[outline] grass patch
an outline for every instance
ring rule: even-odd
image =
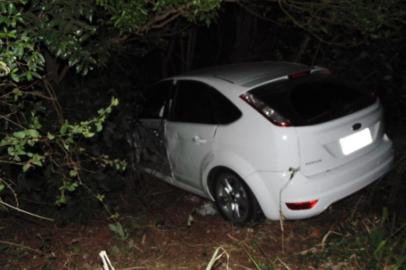
[[[406,224],[399,224],[396,220],[395,216],[390,216],[385,207],[382,214],[379,218],[375,216],[370,217],[360,216],[347,220],[340,224],[336,230],[328,232],[320,245],[293,257],[294,261],[302,265],[311,265],[318,268],[329,269],[406,269]]]

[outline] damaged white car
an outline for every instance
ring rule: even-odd
[[[222,215],[233,223],[241,224],[250,221],[263,213],[266,218],[275,220],[283,217],[289,219],[307,218],[319,214],[333,203],[359,190],[383,176],[391,168],[393,160],[392,144],[384,129],[382,107],[378,98],[333,78],[327,69],[292,63],[276,62],[262,62],[231,65],[201,70],[165,79],[154,85],[147,93],[147,99],[141,119],[142,124],[154,134],[156,150],[145,148],[141,160],[144,170],[176,186],[214,201]]]

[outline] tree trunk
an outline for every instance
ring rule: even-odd
[[[239,8],[234,9],[235,19],[235,43],[232,58],[232,62],[239,62],[251,59],[252,55],[254,42],[253,42],[256,35],[257,29],[257,19],[248,13],[244,10]]]
[[[49,50],[44,50],[44,54],[46,63],[46,79],[52,84],[58,85],[64,78],[69,68],[66,64],[62,64],[47,51]]]

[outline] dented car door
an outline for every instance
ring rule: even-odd
[[[204,166],[209,162],[212,150],[215,132],[217,125],[213,113],[210,96],[210,90],[207,90],[208,86],[200,82],[188,80],[181,80],[176,83],[175,99],[166,126],[167,150],[172,169],[175,179],[192,188],[201,189],[202,184],[201,177]]]

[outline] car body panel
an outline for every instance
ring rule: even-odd
[[[360,158],[356,159],[356,162],[351,162],[337,169],[322,173],[309,177],[304,175],[299,171],[296,176],[292,179],[287,188],[282,191],[282,211],[284,216],[289,219],[295,219],[306,218],[317,215],[323,211],[333,203],[356,192],[384,176],[393,166],[393,153],[391,141],[385,136],[381,144],[372,151],[366,153]],[[312,200],[317,198],[318,202],[314,208],[308,210],[292,211],[286,207],[286,202],[296,202]]]
[[[157,177],[162,179],[167,182],[173,184],[172,171],[169,160],[167,154],[165,132],[164,133],[165,125],[166,120],[158,119],[142,119],[141,122],[143,127],[143,131],[141,135],[149,139],[143,141],[139,147],[141,152],[142,157],[140,157],[143,161],[143,167],[151,174],[156,174]]]
[[[298,71],[308,70],[310,68],[305,65],[297,63],[281,62],[252,62],[254,63],[235,64],[231,64],[218,67],[214,67],[193,71],[183,74],[183,76],[192,76],[197,79],[210,78],[218,78],[233,84],[248,88],[279,77]]]
[[[180,123],[168,121],[167,120],[165,129],[167,141],[167,148],[169,160],[171,164],[173,174],[176,180],[177,181],[182,182],[195,188],[202,189],[201,175],[209,159],[213,152],[213,141],[216,128],[216,125],[193,124],[189,123]]]
[[[300,145],[301,167],[301,171],[304,175],[309,176],[333,169],[339,167],[360,157],[380,145],[382,138],[384,134],[382,118],[382,110],[378,102],[362,110],[329,122],[317,125],[300,127],[295,128]],[[343,154],[340,144],[340,139],[368,128],[372,136],[372,143],[348,155]],[[353,131],[353,125],[359,124],[362,127]]]
[[[389,171],[393,162],[392,144],[384,130],[382,106],[378,101],[365,108],[335,119],[314,125],[282,127],[273,124],[240,97],[240,95],[260,85],[290,79],[289,73],[305,71],[324,72],[324,68],[314,68],[299,64],[279,63],[268,63],[234,65],[192,72],[170,78],[175,83],[182,80],[192,80],[204,83],[214,88],[235,105],[243,115],[234,122],[223,124],[180,123],[164,119],[158,123],[165,126],[158,131],[163,132],[165,156],[171,172],[156,174],[156,176],[181,188],[210,199],[214,200],[210,187],[210,174],[218,168],[225,168],[234,172],[241,177],[253,193],[266,217],[270,219],[278,219],[282,217],[293,219],[310,217],[320,213],[333,203],[351,194],[373,182]],[[364,147],[349,154],[344,154],[341,148],[340,140],[352,134],[356,134],[367,128],[371,131],[372,142]],[[285,204],[310,200],[319,200],[315,207],[307,210],[291,210]],[[159,127],[157,120],[143,119],[150,128]]]

